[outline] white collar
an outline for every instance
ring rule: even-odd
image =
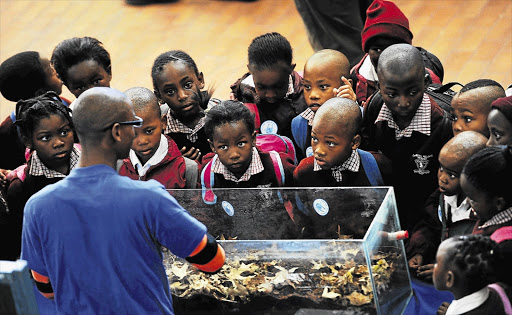
[[[359,70],[359,74],[361,75],[368,80],[378,82],[378,77],[375,68],[371,62],[370,56],[368,55],[367,55],[364,60]]]
[[[168,152],[168,142],[166,137],[162,133],[160,143],[158,148],[151,158],[143,166],[134,150],[130,149],[129,157],[132,164],[140,177],[144,176],[151,166],[155,165],[159,163],[164,159]]]
[[[484,288],[473,293],[456,300],[453,300],[446,312],[446,315],[451,315],[462,314],[470,311],[475,309],[484,304],[489,296],[489,289],[486,285]]]
[[[450,206],[451,210],[451,219],[452,223],[465,219],[470,219],[471,208],[468,197],[465,198],[459,206],[457,206],[457,195],[452,196],[444,196],[445,206],[445,212],[449,211],[448,206]]]

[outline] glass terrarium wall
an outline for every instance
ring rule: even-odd
[[[410,284],[402,242],[397,240],[393,233],[399,230],[392,188],[380,187],[376,188],[244,189],[219,189],[212,191],[215,195],[215,202],[205,201],[201,190],[175,190],[169,191],[190,213],[206,225],[210,233],[219,239],[226,252],[226,264],[220,272],[214,275],[209,275],[199,272],[195,268],[167,253],[165,259],[177,314],[307,314],[308,310],[330,310],[327,314],[343,314],[347,312],[362,313],[398,314],[402,312],[411,294]]]

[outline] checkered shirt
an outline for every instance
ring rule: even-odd
[[[509,208],[495,215],[481,226],[477,227],[481,229],[494,225],[499,225],[508,222],[512,220],[512,207]]]
[[[187,134],[186,137],[190,142],[196,142],[198,138],[197,132],[205,125],[205,117],[202,117],[193,129],[189,128],[177,119],[172,116],[170,112],[166,113],[167,119],[167,124],[165,129],[164,134],[175,133],[180,133]]]
[[[413,130],[424,134],[430,137],[431,131],[431,103],[429,97],[424,93],[422,101],[410,123],[404,130],[401,130],[395,122],[393,118],[392,113],[386,105],[385,102],[383,105],[375,122],[376,123],[380,121],[387,121],[389,127],[395,129],[395,134],[396,140],[400,140],[403,137],[411,137]]]
[[[47,178],[51,178],[66,177],[66,175],[60,173],[45,166],[38,156],[36,150],[32,152],[30,165],[29,174],[33,176],[44,176]],[[75,146],[70,155],[70,171],[75,168],[78,163],[80,152]]]
[[[212,168],[213,173],[222,174],[226,180],[231,180],[229,181],[237,182],[248,181],[252,175],[254,175],[264,171],[264,168],[259,155],[257,149],[253,147],[251,163],[249,164],[248,168],[244,174],[238,180],[232,172],[228,170],[226,166],[223,165],[221,161],[217,158]]]
[[[356,150],[352,150],[351,156],[345,161],[342,165],[334,167],[331,169],[333,177],[335,178],[337,182],[341,182],[342,180],[342,172],[347,170],[353,172],[357,172],[359,171],[360,163],[360,159],[359,155]],[[319,166],[315,158],[314,162],[314,166],[313,170],[316,171],[320,171],[321,169],[320,164]]]
[[[308,125],[311,126],[313,125],[313,121],[315,114],[315,112],[309,108],[306,109],[306,110],[299,114],[302,117],[308,121]]]

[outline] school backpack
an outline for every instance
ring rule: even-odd
[[[306,144],[308,136],[308,120],[307,120],[299,115],[292,120],[291,125],[292,134],[296,144],[299,150],[303,151],[303,156],[308,156],[308,155],[306,151],[308,150],[303,148],[307,148]]]

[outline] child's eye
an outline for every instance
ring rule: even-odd
[[[387,96],[390,98],[394,98],[395,96],[395,94],[393,93],[387,93]]]
[[[455,179],[459,177],[455,174],[448,174],[450,179]]]
[[[312,141],[316,143],[318,143],[318,139],[314,136],[311,136]]]
[[[85,89],[85,87],[83,86],[78,86],[80,87],[76,87],[75,90],[77,91],[81,91]]]
[[[337,144],[331,141],[328,141],[326,142],[329,147],[333,147]]]
[[[411,96],[415,96],[417,93],[418,92],[414,90],[410,92],[409,95]]]
[[[448,119],[452,121],[453,122],[457,121],[457,116],[453,114],[449,114]]]
[[[184,86],[185,89],[191,89],[193,86],[193,82],[186,82]]]
[[[45,141],[44,142],[50,141],[51,137],[51,136],[46,135],[44,136],[39,137],[40,142],[41,141]]]
[[[169,89],[171,90],[167,90],[165,93],[169,96],[173,96],[176,92],[176,90],[174,89]]]
[[[463,117],[465,123],[469,123],[473,120],[472,117],[466,116]]]
[[[145,129],[144,132],[148,135],[149,135],[153,134],[154,130],[155,129]]]
[[[491,130],[492,134],[495,138],[497,140],[499,140],[502,136],[500,132],[499,134],[499,132],[495,130]]]
[[[325,90],[329,88],[329,86],[327,85],[320,85],[320,88],[323,90]]]
[[[63,130],[60,132],[60,136],[64,136],[64,137],[68,135],[69,134],[69,130]]]
[[[241,148],[242,147],[243,147],[248,143],[244,141],[242,141],[238,143],[237,146]]]
[[[93,84],[95,85],[99,85],[102,79],[98,79],[94,80]]]
[[[227,150],[228,146],[226,145],[221,145],[217,147],[221,150],[225,150],[223,151]]]
[[[309,85],[304,85],[304,89],[308,91],[311,90],[311,86]]]

